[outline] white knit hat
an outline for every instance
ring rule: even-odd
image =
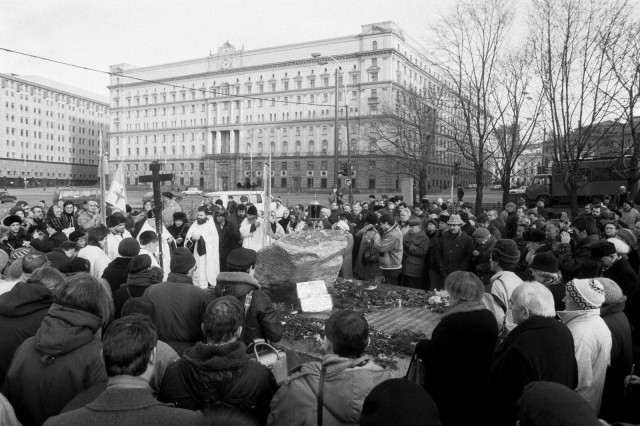
[[[566,295],[570,297],[573,300],[580,310],[596,309],[601,307],[605,300],[604,287],[598,280],[590,278],[591,279],[575,279],[566,283]]]
[[[628,254],[630,250],[630,246],[625,242],[619,238],[615,237],[611,237],[613,238],[608,238],[607,241],[613,243],[615,247],[618,254]]]

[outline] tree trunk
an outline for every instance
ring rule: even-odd
[[[570,199],[570,202],[572,218],[574,218],[578,217],[579,210],[578,201],[578,195],[577,197],[578,188],[572,185],[568,194]]]
[[[483,208],[482,204],[483,200],[483,186],[484,182],[483,177],[484,179],[482,167],[480,170],[476,170],[476,198],[475,215],[478,216],[483,212]]]
[[[419,188],[419,199],[422,200],[422,198],[426,195],[427,189],[427,182],[428,180],[426,171],[422,171],[421,170],[418,184]]]

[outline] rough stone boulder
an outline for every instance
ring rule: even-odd
[[[345,237],[341,231],[333,230],[313,230],[290,234],[259,251],[256,264],[255,277],[272,295],[280,293],[292,293],[283,295],[285,299],[295,298],[295,283],[300,282],[318,280],[324,280],[328,287],[334,283],[343,264],[343,257],[351,252],[354,239]],[[348,256],[350,268],[350,256]]]

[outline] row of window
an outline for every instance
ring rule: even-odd
[[[50,99],[54,101],[80,108],[89,109],[105,113],[107,112],[108,106],[100,104],[84,99],[78,98],[68,94],[60,93],[50,90],[20,82],[3,78],[0,82],[1,87],[5,89],[5,95],[13,97],[14,93],[20,93],[20,99],[28,100],[28,96],[31,95],[34,102],[36,97],[44,99]]]

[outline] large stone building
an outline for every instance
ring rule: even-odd
[[[94,184],[97,180],[99,157],[99,132],[103,133],[105,147],[108,142],[109,99],[36,76],[20,76],[13,74],[0,74],[0,187],[22,187],[26,186],[83,185]]]
[[[164,172],[174,173],[175,179],[169,186],[176,188],[195,186],[209,190],[225,190],[249,183],[261,184],[264,160],[271,151],[273,164],[272,175],[274,191],[303,191],[328,188],[333,184],[334,168],[335,71],[338,66],[329,56],[340,62],[338,105],[339,131],[337,146],[340,161],[346,161],[348,133],[353,169],[353,187],[356,193],[397,191],[403,170],[396,158],[383,155],[371,145],[365,134],[367,120],[374,119],[386,102],[392,102],[397,89],[412,87],[426,89],[442,85],[442,78],[423,56],[423,48],[411,40],[393,21],[362,26],[361,34],[252,50],[239,49],[227,42],[207,57],[179,62],[142,67],[119,63],[111,67],[111,132],[110,155],[112,171],[123,160],[128,185],[137,185],[139,175],[148,174],[148,164],[155,159],[164,164]],[[429,187],[445,187],[450,184],[454,155],[445,135],[439,135],[429,167]],[[461,183],[472,181],[471,171],[463,168]]]

